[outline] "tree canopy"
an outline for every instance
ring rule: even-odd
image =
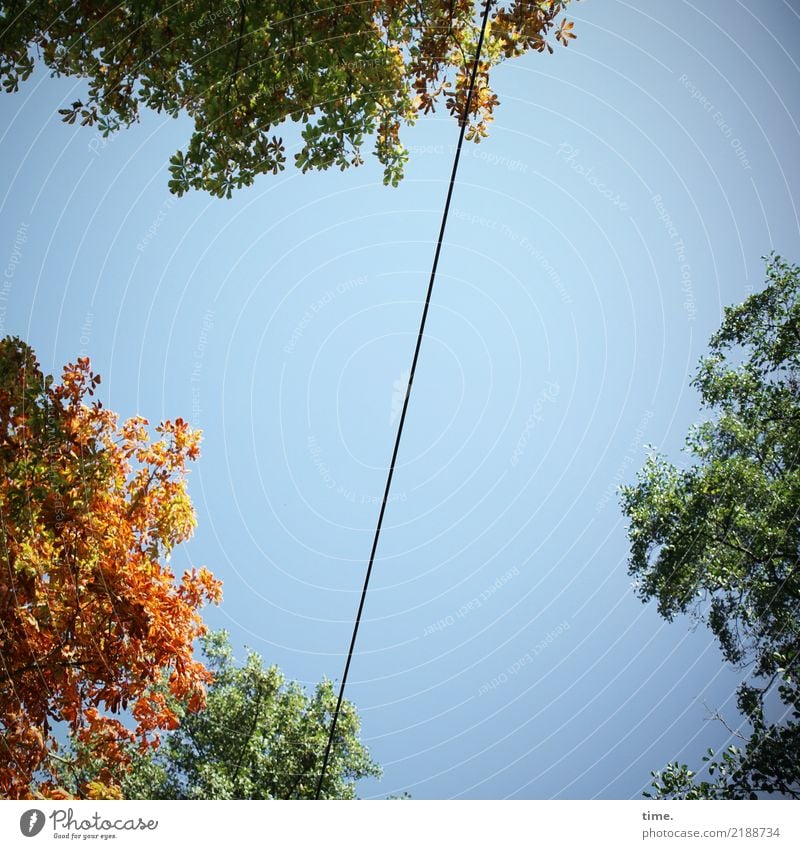
[[[286,682],[277,666],[264,667],[261,658],[251,650],[243,666],[236,665],[226,632],[218,632],[202,639],[203,649],[213,676],[204,710],[194,714],[173,699],[172,704],[179,719],[179,727],[167,733],[159,749],[133,755],[131,769],[120,778],[124,797],[131,799],[313,799],[336,698],[331,681],[323,680],[310,695],[296,682]],[[331,757],[320,798],[350,799],[355,797],[355,782],[362,777],[380,775],[380,771],[359,739],[360,720],[352,703],[344,701],[339,719]]]
[[[400,140],[400,128],[441,105],[452,115],[463,115],[479,29],[474,0],[368,0],[364,2],[331,2],[327,0],[242,0],[224,3],[202,0],[168,3],[53,0],[13,0],[0,6],[0,80],[7,92],[14,92],[40,62],[56,74],[88,79],[87,94],[60,110],[66,122],[97,126],[104,136],[136,121],[142,106],[177,117],[184,112],[195,122],[188,146],[171,157],[169,189],[179,195],[194,187],[228,198],[234,189],[252,183],[256,175],[285,169],[287,146],[275,130],[288,120],[302,123],[302,142],[294,157],[295,165],[304,171],[362,164],[364,138],[375,135],[374,153],[384,169],[384,182],[398,184],[408,155]],[[558,18],[570,0],[497,3],[491,15],[470,112],[468,137],[477,141],[485,135],[498,99],[489,86],[490,69],[500,61],[532,51],[552,51],[548,36],[566,45],[574,36],[571,22]]]
[[[149,438],[146,419],[134,418],[119,426],[117,416],[98,401],[87,403],[100,381],[86,358],[65,366],[60,384],[43,374],[30,347],[15,337],[0,340],[0,711],[0,794],[6,798],[63,797],[74,770],[84,770],[79,794],[95,798],[119,794],[109,768],[92,773],[83,762],[64,759],[57,736],[65,730],[82,745],[82,755],[121,769],[127,763],[126,742],[146,747],[157,743],[159,730],[175,727],[178,719],[166,697],[183,701],[191,712],[202,707],[211,673],[193,655],[193,641],[206,632],[198,611],[204,603],[221,599],[221,586],[205,568],[190,569],[177,581],[167,563],[173,548],[191,535],[196,520],[186,489],[186,463],[198,457],[199,436],[180,419],[159,424],[156,439]]]
[[[623,509],[630,522],[630,568],[642,600],[657,600],[659,614],[670,621],[678,614],[689,613],[706,622],[718,641],[725,659],[746,672],[738,693],[738,705],[748,729],[718,760],[708,753],[710,781],[697,781],[688,766],[672,764],[654,780],[656,795],[677,798],[749,798],[764,794],[800,797],[800,467],[800,268],[774,255],[767,259],[767,285],[738,306],[727,308],[720,328],[710,340],[710,354],[702,359],[693,383],[711,417],[691,430],[686,447],[696,462],[681,470],[656,453],[650,456],[635,485],[622,488]]]

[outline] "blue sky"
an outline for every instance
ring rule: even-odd
[[[668,625],[635,598],[626,571],[626,535],[614,489],[634,478],[651,443],[677,460],[688,425],[700,417],[689,379],[723,308],[761,286],[764,254],[775,248],[790,260],[798,259],[798,45],[800,10],[796,2],[714,0],[675,3],[586,0],[571,7],[579,39],[551,56],[532,55],[496,70],[494,84],[501,102],[489,141],[465,149],[387,516],[347,694],[361,710],[364,736],[385,777],[359,785],[364,798],[408,790],[416,798],[637,798],[653,770],[678,757],[697,766],[706,747],[727,744],[727,731],[708,716],[716,708],[735,722],[735,673],[725,668],[707,632],[684,618]],[[455,121],[438,112],[404,134],[413,156],[399,189],[384,188],[376,163],[344,173],[267,175],[229,201],[194,193],[177,200],[167,193],[167,159],[188,137],[187,123],[144,114],[141,124],[104,142],[90,130],[62,125],[55,111],[81,92],[81,83],[37,73],[17,95],[0,97],[2,331],[27,338],[51,372],[78,355],[91,355],[108,408],[157,420],[182,416],[204,431],[203,455],[190,476],[199,525],[176,566],[207,564],[224,582],[225,602],[206,616],[212,626],[228,628],[240,657],[246,644],[306,684],[341,674],[397,422],[398,392],[410,363],[457,132]]]

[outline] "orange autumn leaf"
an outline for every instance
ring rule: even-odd
[[[85,357],[65,367],[60,384],[42,374],[32,350],[18,339],[0,339],[0,639],[0,795],[6,798],[64,798],[67,775],[89,765],[60,758],[54,728],[64,722],[83,752],[122,774],[129,760],[129,744],[155,745],[159,730],[175,728],[176,719],[155,687],[166,678],[170,693],[199,710],[211,673],[193,657],[193,641],[207,631],[198,611],[205,604],[221,600],[221,584],[205,569],[191,570],[177,580],[167,564],[171,549],[191,536],[196,520],[186,487],[187,462],[197,458],[200,436],[181,419],[160,424],[151,440],[146,419],[134,418],[119,426],[117,416],[97,402],[86,403],[100,381]],[[103,776],[87,775],[82,792],[91,798],[118,798],[116,781],[106,769]],[[133,728],[126,727],[120,713],[133,707]]]
[[[569,39],[575,39],[577,36],[572,31],[575,23],[568,21],[565,17],[562,21],[556,33],[556,40],[560,42],[565,46],[568,46]]]

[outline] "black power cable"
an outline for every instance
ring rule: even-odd
[[[460,120],[460,131],[430,277],[400,419],[367,569],[358,608],[336,706],[332,719],[322,766],[317,783],[315,798],[319,800],[329,760],[360,623],[377,548],[397,458],[412,386],[418,360],[449,212],[458,167],[474,89],[489,12],[494,0],[486,0],[484,12],[463,115]]]

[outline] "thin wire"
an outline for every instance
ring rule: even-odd
[[[445,231],[471,103],[489,12],[495,0],[486,0],[485,8],[463,115],[460,121],[460,131],[451,174],[429,282],[401,414],[367,569],[353,630],[336,706],[332,719],[322,766],[317,783],[315,798],[319,800],[329,760],[352,658],[362,615],[396,463],[412,386],[420,351]]]

